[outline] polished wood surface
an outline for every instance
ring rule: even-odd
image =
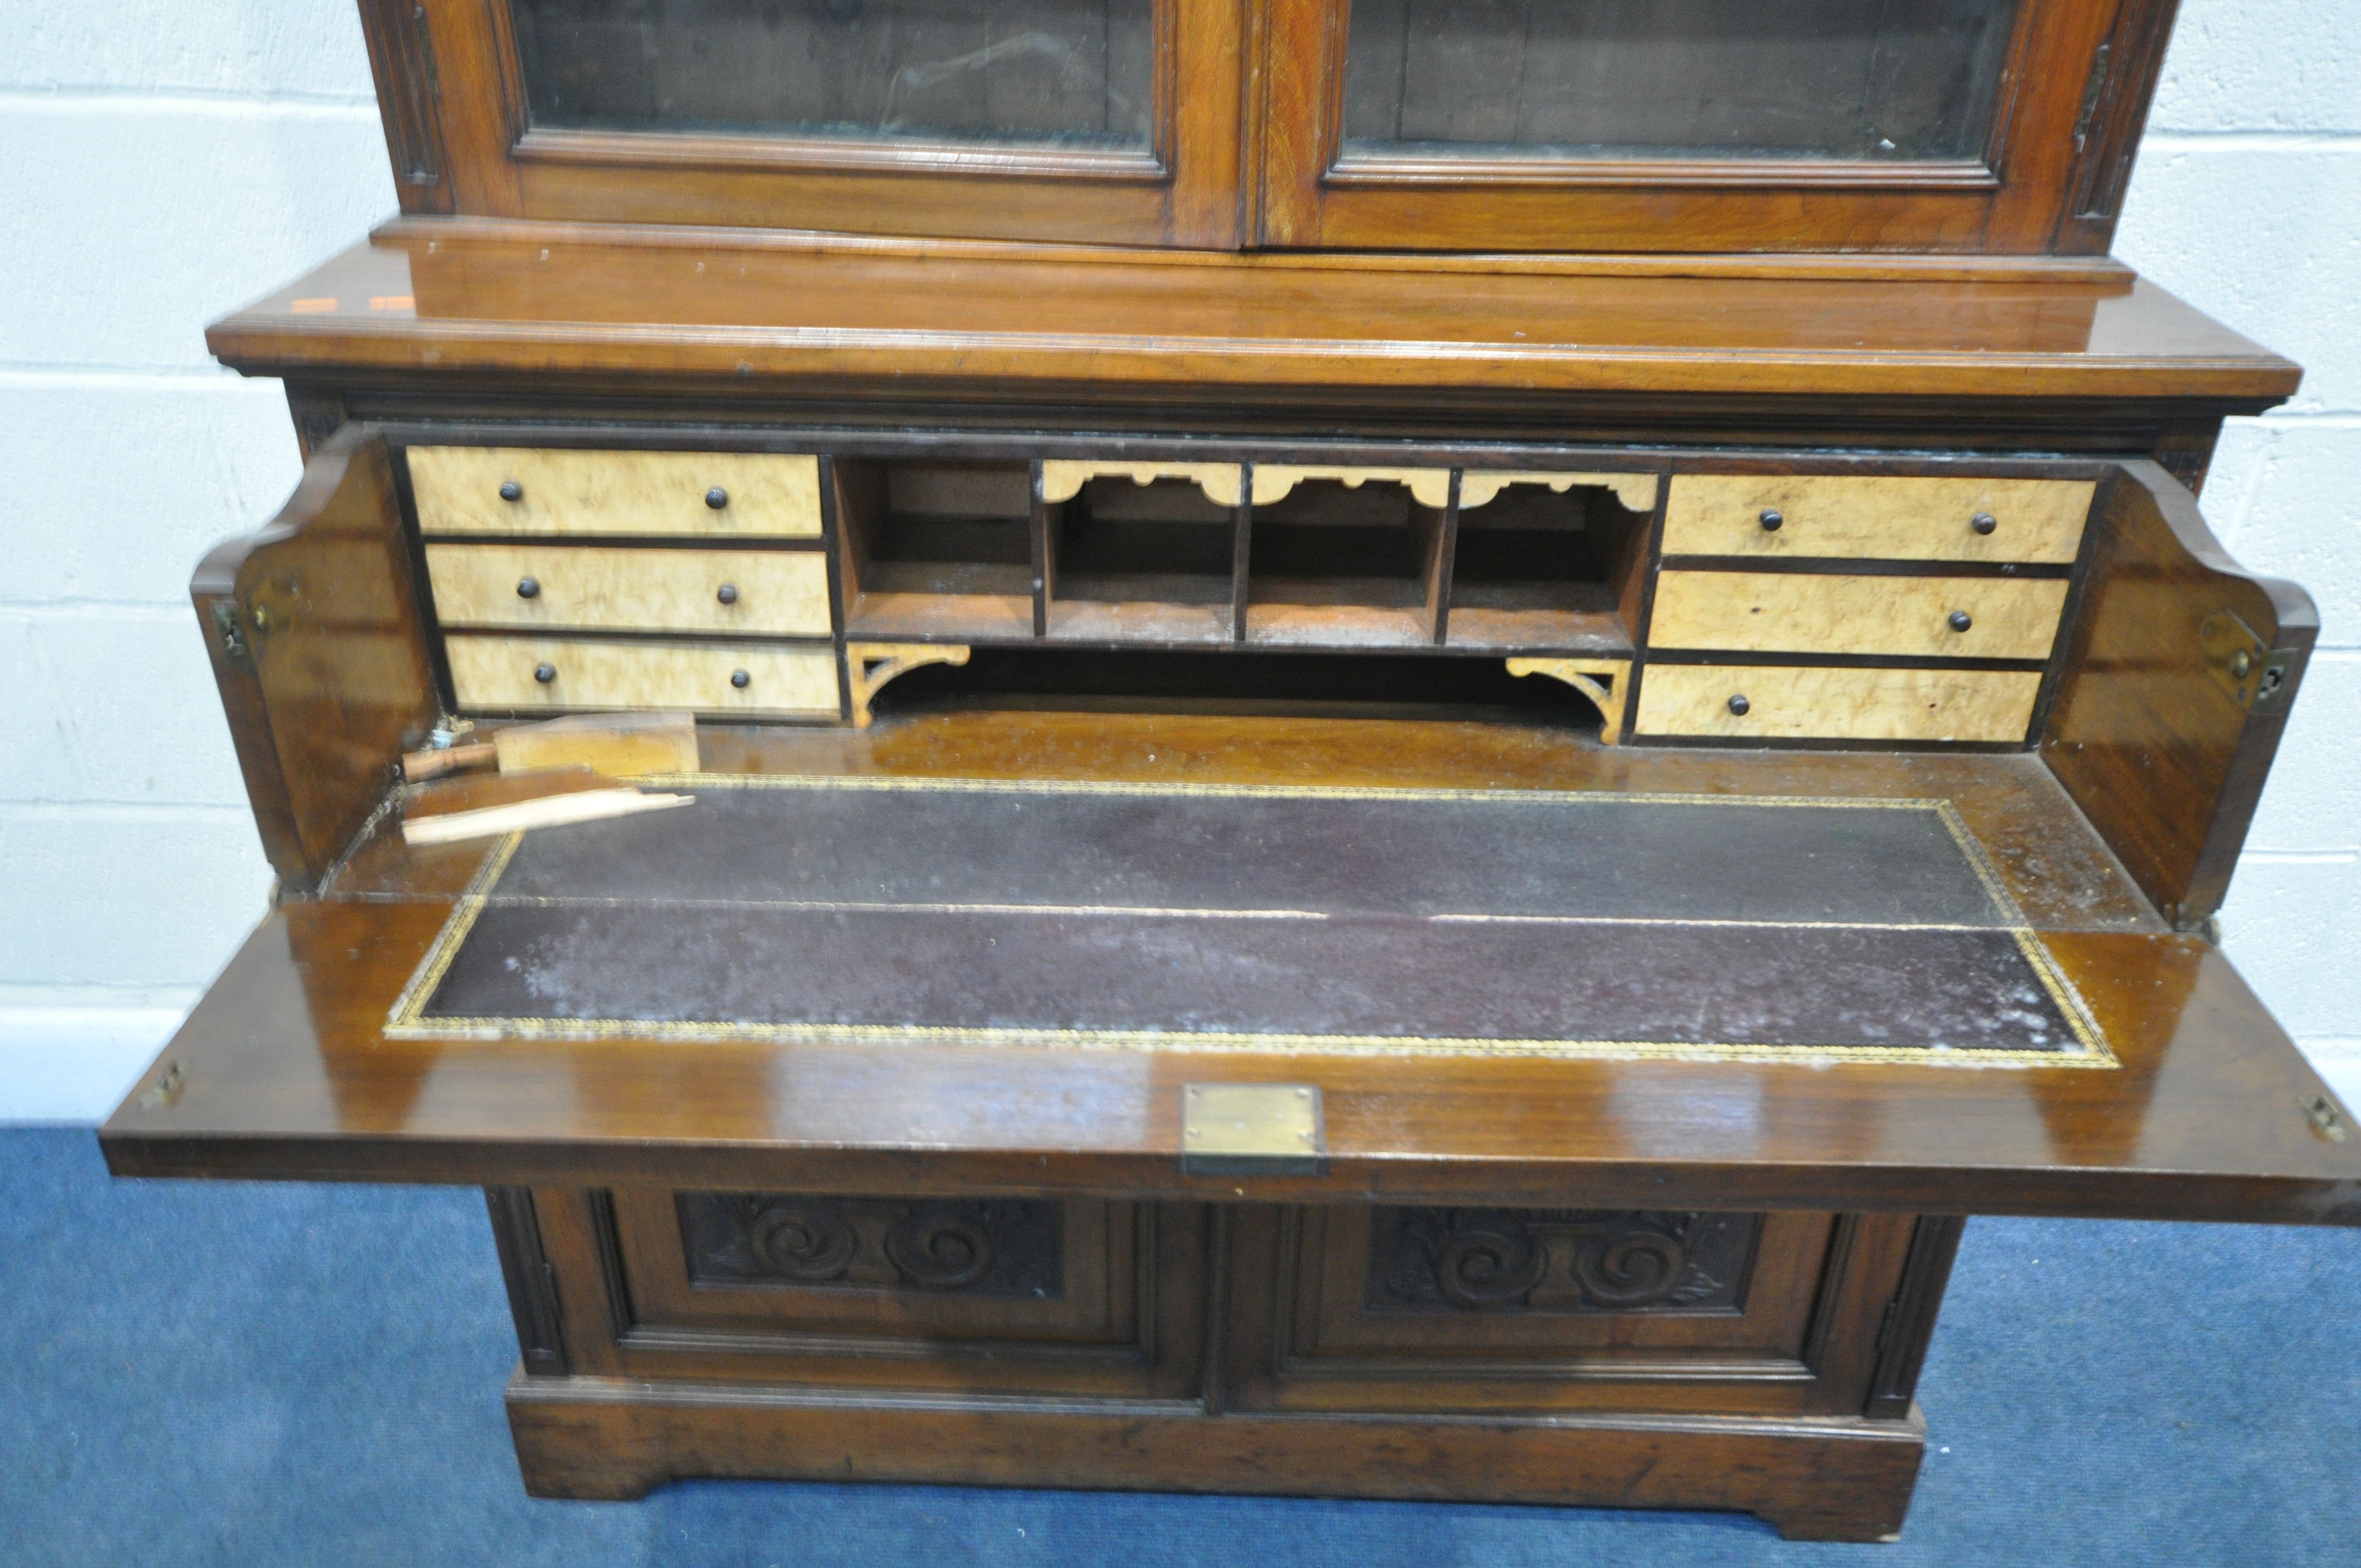
[[[927,132],[923,117],[894,136],[679,122],[660,129],[537,122],[520,34],[504,5],[450,0],[407,5],[365,0],[361,8],[404,210],[511,217],[840,228],[857,232],[1058,239],[1218,248],[1257,246],[1451,250],[1745,250],[1773,247],[1852,252],[2103,252],[2175,9],[2169,0],[2033,0],[2020,8],[1981,143],[1925,160],[1768,157],[1741,146],[1619,158],[1568,148],[1346,148],[1342,138],[1348,8],[1336,0],[1161,0],[1152,8],[1152,122],[1143,144],[1064,145],[1051,139]],[[1767,18],[1765,71],[1779,71],[1775,45],[1811,47],[1810,18]],[[686,92],[643,91],[666,104],[748,71],[741,58],[713,59]],[[1491,68],[1510,73],[1532,41],[1508,29]],[[843,60],[848,75],[876,74],[879,56]],[[945,63],[917,63],[922,83],[942,78]],[[1964,70],[1948,60],[1919,77]],[[810,67],[811,42],[792,53]],[[766,59],[755,43],[732,52]]]
[[[2040,747],[2045,760],[2148,894],[2177,921],[2194,926],[2220,907],[2318,630],[2317,611],[2302,587],[2244,572],[2213,537],[2190,494],[2153,463],[2131,463],[2107,490],[2091,574],[2092,586]],[[2232,664],[2242,646],[2250,667],[2234,674]],[[2229,635],[2209,641],[2208,627]]]
[[[2085,222],[2062,239],[2080,179],[2092,126],[2083,122],[2086,94],[2108,83],[2099,50],[2119,27],[2173,11],[2171,1],[2042,0],[2022,6],[2012,50],[2014,84],[1982,156],[1941,164],[1686,157],[1675,151],[1625,160],[1563,149],[1554,158],[1484,157],[1480,149],[1388,152],[1343,146],[1345,8],[1330,0],[1268,0],[1266,116],[1260,142],[1264,236],[1269,243],[1298,246],[1576,250],[1689,249],[1727,252],[1765,248],[2039,253],[2057,247],[2104,251],[2113,222]],[[2145,115],[2148,85],[2130,81],[2103,101],[2108,126]],[[2142,73],[2151,86],[2158,58],[2126,49],[2122,74]],[[1500,65],[1512,71],[1524,50],[1518,48]],[[1775,32],[1774,12],[1757,18]]]
[[[1035,386],[1106,390],[1225,387],[1599,391],[2211,400],[2224,411],[2257,411],[2294,390],[2297,369],[2146,282],[2082,279],[1980,281],[1900,267],[1883,280],[1839,280],[1752,258],[1734,266],[1467,258],[1439,272],[1390,258],[1211,256],[692,232],[678,235],[409,219],[210,329],[213,352],[248,374],[314,376],[327,370],[585,376],[631,372],[654,382],[718,379],[740,396],[779,378],[894,385],[903,397],[951,378],[993,379],[1001,397]]]
[[[365,847],[336,897],[285,908],[259,931],[102,1136],[123,1172],[551,1183],[579,1179],[884,1191],[1052,1191],[1334,1200],[1349,1196],[1628,1206],[2135,1213],[2331,1222],[2361,1219],[2361,1145],[2328,1141],[2309,1118],[2320,1081],[2222,958],[2200,939],[2167,936],[2031,758],[1763,754],[1723,757],[1592,747],[1559,733],[1449,724],[1010,713],[883,718],[870,730],[708,740],[706,765],[955,774],[1459,784],[1503,787],[1725,788],[1743,793],[1942,795],[1954,799],[2122,1058],[2117,1070],[2011,1070],[1652,1061],[1504,1061],[760,1044],[389,1041],[379,1027],[480,855]],[[1180,1089],[1199,1080],[1311,1082],[1326,1096],[1329,1168],[1319,1177],[1184,1177],[1177,1161]]]
[[[507,6],[459,0],[362,6],[378,79],[404,210],[667,224],[719,224],[1215,247],[1237,246],[1245,236],[1240,193],[1247,6],[1239,0],[1157,0],[1154,125],[1148,148],[1065,148],[939,136],[824,137],[634,133],[532,126]],[[434,160],[436,179],[412,178],[423,158]]]
[[[627,1189],[495,1189],[491,1203],[531,1376],[511,1391],[528,1486],[544,1496],[631,1497],[678,1474],[802,1475],[813,1451],[873,1475],[881,1449],[926,1454],[929,1479],[960,1482],[1213,1486],[1248,1451],[1278,1461],[1265,1485],[1360,1495],[1423,1495],[1400,1471],[1368,1465],[1367,1431],[1416,1456],[1427,1486],[1475,1465],[1499,1468],[1504,1495],[1547,1502],[1655,1502],[1757,1511],[1793,1536],[1883,1538],[1905,1502],[1923,1431],[1907,1402],[1929,1317],[1884,1332],[1894,1303],[1926,1304],[1920,1220],[1853,1214],[1185,1204]],[[1650,1453],[1656,1489],[1631,1491],[1609,1433]],[[1861,1472],[1840,1462],[1855,1442],[1882,1442],[1883,1466]],[[832,1435],[817,1451],[783,1441],[817,1415]],[[673,1421],[633,1401],[667,1388],[685,1398]],[[1903,1400],[1884,1420],[1861,1420],[1872,1387]],[[939,1255],[913,1254],[921,1234],[957,1238]],[[549,1428],[549,1400],[573,1418]],[[1161,1431],[1143,1453],[1140,1420]]]
[[[1792,1539],[1875,1541],[1898,1535],[1926,1441],[1921,1421],[1562,1415],[1548,1419],[1360,1416],[1312,1428],[1301,1415],[1234,1413],[1209,1422],[1191,1407],[1149,1402],[1019,1405],[826,1398],[798,1391],[579,1377],[518,1377],[509,1385],[508,1411],[528,1492],[540,1497],[633,1498],[675,1476],[755,1476],[1308,1495],[1642,1508],[1711,1508],[1754,1512]]]
[[[403,753],[421,746],[440,712],[434,671],[394,492],[391,459],[380,435],[354,427],[326,444],[281,511],[265,529],[225,542],[207,555],[192,578],[192,592],[266,854],[282,885],[302,893],[315,887],[380,803]]]

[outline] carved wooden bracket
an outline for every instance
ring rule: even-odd
[[[1631,665],[1629,661],[1576,658],[1512,657],[1505,662],[1510,676],[1543,674],[1571,685],[1589,698],[1599,710],[1603,720],[1600,740],[1608,745],[1620,742]],[[1598,677],[1608,677],[1605,685]]]
[[[871,703],[879,690],[899,675],[924,665],[939,663],[964,666],[972,655],[968,645],[948,644],[849,642],[846,649],[853,724],[863,729],[872,723]]]
[[[1463,511],[1485,505],[1508,487],[1515,485],[1543,485],[1559,495],[1577,485],[1611,490],[1624,509],[1647,513],[1654,509],[1659,481],[1655,475],[1636,473],[1505,471],[1466,470],[1462,473],[1459,504]]]
[[[1072,499],[1092,477],[1126,477],[1142,487],[1160,478],[1193,480],[1214,505],[1233,508],[1240,504],[1243,483],[1243,469],[1238,464],[1204,462],[1127,462],[1070,460],[1045,460],[1041,465],[1042,499],[1050,505]]]
[[[1052,504],[1071,500],[1093,477],[1126,477],[1142,486],[1162,477],[1193,480],[1215,506],[1237,507],[1248,487],[1243,466],[1224,463],[1047,460],[1041,464],[1042,499]],[[1439,510],[1448,503],[1451,469],[1257,464],[1252,467],[1251,496],[1256,506],[1274,505],[1306,479],[1332,479],[1355,489],[1371,481],[1405,485],[1419,504]],[[1506,471],[1466,471],[1462,475],[1460,504],[1464,510],[1484,505],[1510,485],[1539,483],[1560,494],[1578,485],[1610,489],[1625,508],[1644,512],[1653,509],[1659,480],[1655,475],[1636,473]]]

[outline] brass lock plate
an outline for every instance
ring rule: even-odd
[[[1318,1175],[1326,1168],[1322,1092],[1311,1085],[1186,1084],[1182,1098],[1181,1169],[1187,1175],[1231,1176]]]

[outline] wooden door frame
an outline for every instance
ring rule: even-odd
[[[360,0],[396,180],[405,211],[536,219],[757,227],[1228,249],[1243,238],[1243,80],[1247,0],[1153,0],[1157,76],[1150,146],[1146,151],[996,146],[947,139],[895,141],[533,128],[506,3],[496,0]]]
[[[2178,0],[2023,0],[2017,17],[1993,126],[1981,158],[1955,162],[1907,164],[1787,160],[1547,160],[1343,153],[1344,60],[1351,0],[1261,0],[1256,42],[1258,107],[1257,241],[1269,247],[1504,251],[1792,251],[2030,254],[2104,252]],[[2092,60],[2090,69],[2029,70],[2038,60]]]

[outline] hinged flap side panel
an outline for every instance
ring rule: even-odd
[[[284,509],[262,530],[222,543],[201,564],[191,587],[267,854],[284,884],[311,892],[387,794],[401,752],[419,743],[439,713],[438,696],[402,532],[390,461],[383,435],[369,426],[347,426],[318,449]]]

